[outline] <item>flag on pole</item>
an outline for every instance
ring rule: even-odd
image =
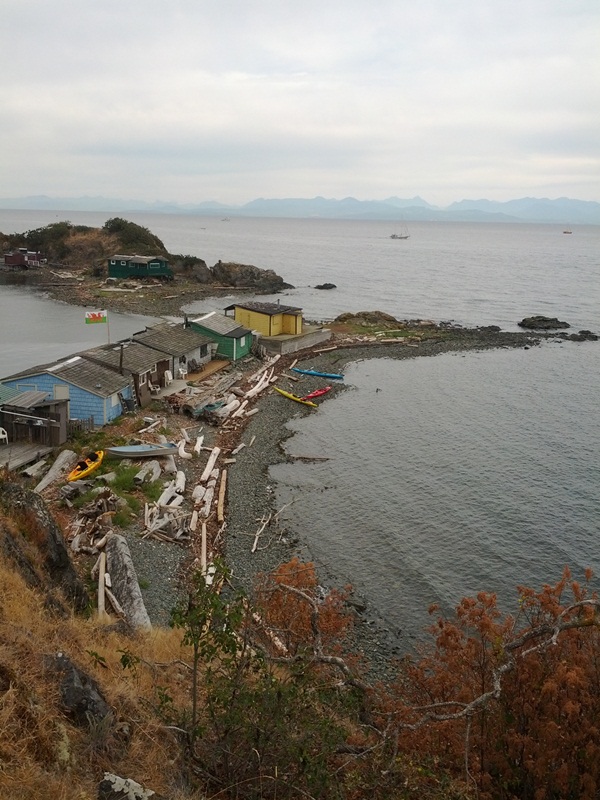
[[[107,310],[101,310],[99,311],[85,312],[85,324],[103,323],[107,323]]]

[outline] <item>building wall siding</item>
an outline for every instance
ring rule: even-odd
[[[4,381],[4,383],[22,391],[32,389],[47,392],[47,399],[53,399],[54,393],[54,385],[65,386],[69,388],[69,415],[71,419],[86,419],[93,417],[95,426],[101,426],[113,420],[122,413],[121,405],[117,394],[113,395],[105,402],[104,398],[76,386],[48,373],[41,373],[36,375]],[[130,386],[125,386],[122,391],[124,398],[130,399],[132,395]],[[116,405],[114,401],[116,397]]]

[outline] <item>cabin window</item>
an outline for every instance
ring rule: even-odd
[[[245,336],[240,339],[240,347],[244,347],[245,345],[245,338],[246,338]]]
[[[147,379],[148,373],[141,373],[139,376],[139,385],[141,386],[146,384],[147,383]]]
[[[126,266],[127,264],[127,262],[123,260],[120,263],[121,266]]]
[[[110,262],[111,265],[116,265],[116,261],[113,259],[111,259]]]

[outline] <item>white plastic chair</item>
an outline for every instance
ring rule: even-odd
[[[165,387],[169,386],[172,382],[173,380],[173,376],[170,370],[166,370],[164,374],[164,383]]]
[[[0,427],[0,443],[4,443],[8,444],[8,436],[7,432],[4,428]]]

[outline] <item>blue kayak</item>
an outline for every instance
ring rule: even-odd
[[[292,371],[303,374],[314,376],[323,377],[329,379],[344,380],[344,374],[334,374],[321,372],[314,370],[309,369],[307,370],[294,367],[293,366]]]

